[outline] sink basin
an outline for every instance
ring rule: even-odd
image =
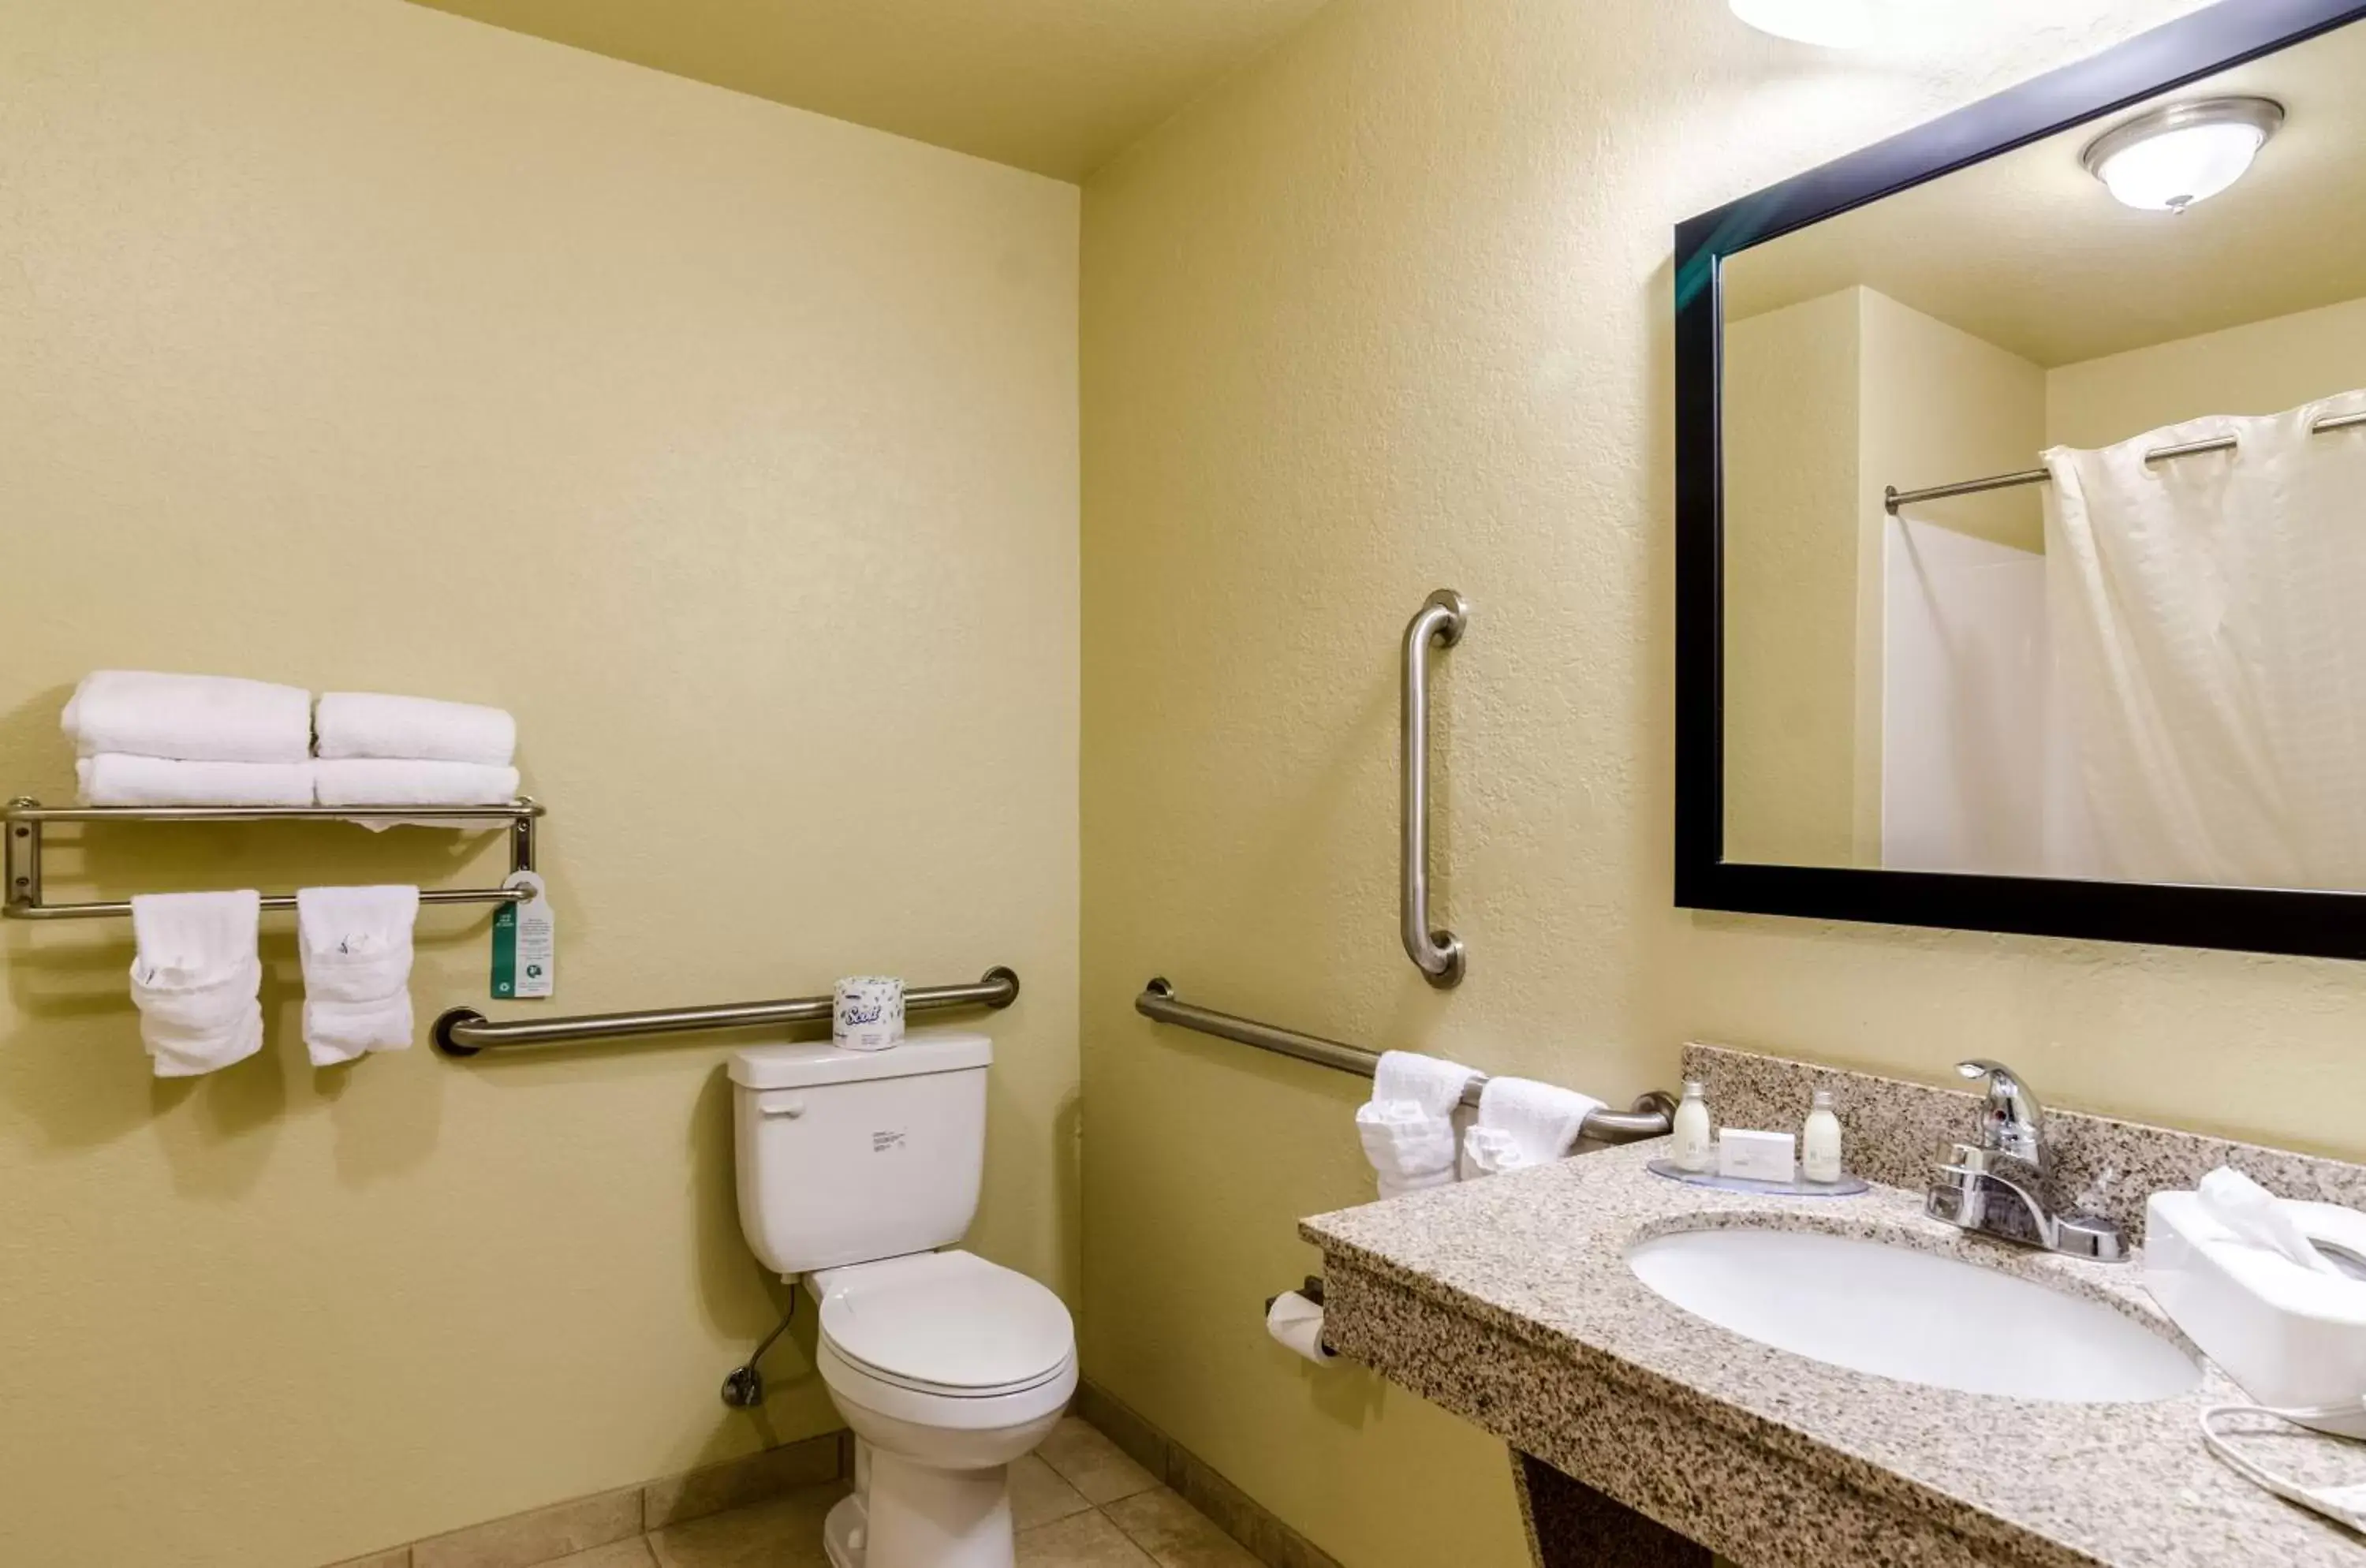
[[[1874,1241],[1810,1232],[1741,1228],[1681,1232],[1647,1240],[1629,1250],[1629,1266],[1645,1285],[1680,1308],[1751,1339],[1826,1363],[1911,1382],[1981,1394],[2068,1403],[2139,1403],[2173,1397],[2199,1387],[2203,1371],[2173,1342],[2106,1305],[2005,1273],[1933,1253]]]

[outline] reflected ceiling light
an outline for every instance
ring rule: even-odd
[[[1855,49],[1873,43],[1912,12],[1931,10],[1938,0],[1729,0],[1733,13],[1749,26],[1782,38],[1827,48]]]
[[[2085,149],[2081,162],[2122,203],[2138,209],[2180,212],[2228,188],[2248,171],[2260,150],[2283,124],[2286,111],[2280,103],[2261,97],[2226,97],[2180,104],[2157,109],[2113,128]]]

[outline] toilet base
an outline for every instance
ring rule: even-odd
[[[867,1524],[863,1502],[860,1495],[849,1495],[831,1508],[824,1522],[824,1546],[830,1568],[865,1568]]]
[[[863,1442],[859,1448],[859,1490],[833,1506],[824,1522],[824,1547],[832,1568],[1014,1568],[1014,1528],[1009,1506],[1007,1466],[955,1471],[935,1469],[879,1451]]]

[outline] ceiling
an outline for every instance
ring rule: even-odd
[[[2124,209],[2079,164],[2082,148],[2124,113],[2014,152],[1733,256],[1722,273],[1725,314],[1734,320],[1810,299],[1859,282],[2048,368],[2366,296],[2366,24],[2356,24],[2163,97],[2164,103],[2224,94],[2257,94],[2283,101],[2291,118],[2241,184],[2180,216]]]
[[[1068,180],[1081,179],[1216,81],[1322,7],[1321,0],[413,0],[440,10]]]

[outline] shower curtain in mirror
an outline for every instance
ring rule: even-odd
[[[2366,411],[2366,392],[2352,392],[2274,416],[2207,418],[2165,428],[2101,451],[2050,450],[2045,588],[2054,660],[2054,762],[2063,832],[2049,819],[2048,869],[2056,874],[2118,880],[2366,889],[2366,426],[2312,434],[2319,419]],[[2236,450],[2146,462],[2150,450],[2231,437]]]

